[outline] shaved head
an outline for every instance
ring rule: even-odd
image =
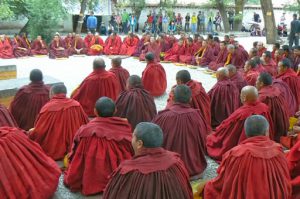
[[[223,67],[222,67],[218,69],[216,73],[216,76],[218,80],[222,80],[229,77],[229,73],[227,68]]]
[[[237,70],[235,66],[231,64],[230,64],[225,67],[228,69],[228,73],[230,78],[236,74],[237,72]]]
[[[245,86],[241,91],[241,100],[243,104],[246,103],[253,102],[257,101],[258,97],[258,89],[257,91],[256,87],[252,86]]]
[[[192,93],[190,88],[188,86],[184,85],[177,85],[174,90],[174,102],[186,104],[188,104],[190,101]]]
[[[121,66],[122,60],[120,57],[116,57],[111,60],[113,66],[116,67]]]
[[[128,78],[127,83],[127,89],[140,87],[144,86],[142,84],[142,82],[141,78],[137,75],[132,75]]]
[[[184,84],[190,81],[191,80],[191,76],[189,72],[190,71],[185,70],[181,70],[177,72],[176,76],[177,84],[179,83],[180,84]]]
[[[107,97],[100,97],[102,98],[98,99],[95,105],[95,109],[98,116],[103,117],[112,117],[115,111],[115,104],[113,100]]]
[[[66,86],[62,83],[58,83],[58,84],[53,85],[50,90],[50,93],[49,94],[51,99],[54,95],[63,94],[67,94],[67,90]]]
[[[93,62],[93,68],[94,70],[99,69],[105,69],[106,66],[105,63],[104,59],[103,59],[99,57],[97,58],[95,58]]]
[[[152,52],[148,52],[145,56],[146,61],[150,62],[148,61],[154,61],[154,54]]]
[[[33,69],[30,73],[30,80],[33,82],[38,82],[43,80],[43,75],[41,70],[37,69]]]
[[[261,136],[265,136],[269,134],[269,123],[265,117],[261,115],[253,115],[249,117],[248,117],[245,122],[244,125],[245,132],[247,137],[249,138],[250,137]]]
[[[134,131],[134,135],[136,136],[136,141],[141,140],[143,143],[143,147],[148,148],[154,148],[161,147],[163,143],[163,133],[161,128],[157,125],[153,123],[147,122],[140,122],[136,127]]]

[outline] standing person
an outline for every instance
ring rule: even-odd
[[[189,32],[190,18],[191,18],[189,13],[187,13],[187,15],[185,17],[185,29],[184,27],[185,32]]]
[[[199,11],[197,17],[197,32],[200,32],[200,28],[201,16],[201,11]]]
[[[298,46],[299,44],[299,39],[300,27],[300,23],[298,19],[297,21],[297,14],[293,14],[293,19],[291,23],[291,28],[289,38],[289,47],[291,48],[295,42],[295,46]]]
[[[234,11],[232,10],[231,9],[228,13],[229,20],[228,18],[229,21],[230,29],[231,30],[233,30],[234,16]]]
[[[130,24],[131,32],[134,33],[135,32],[135,28],[137,23],[136,18],[134,15],[135,14],[131,14],[129,22]]]
[[[197,29],[197,17],[195,12],[194,12],[191,19],[191,30],[192,34],[195,34]]]
[[[121,32],[120,28],[122,21],[122,19],[119,13],[119,11],[115,17],[115,19],[117,26],[117,30],[120,35],[120,30]]]
[[[283,28],[284,24],[285,26],[286,24],[285,20],[286,22],[285,13],[283,13],[280,19],[280,24]]]
[[[124,9],[123,12],[122,17],[121,15],[122,21],[122,25],[123,33],[126,34],[127,34],[128,30],[127,29],[127,25],[129,17],[129,15],[126,11],[126,9]]]
[[[160,32],[164,31],[162,29],[162,19],[163,17],[161,11],[158,18],[158,26],[159,32]]]
[[[165,13],[162,19],[163,32],[166,33],[168,32],[169,18],[167,13]]]
[[[209,17],[208,23],[207,26],[207,32],[209,33],[213,33],[213,26],[212,17]]]
[[[153,10],[152,15],[153,20],[152,21],[152,31],[150,32],[155,33],[156,33],[157,29],[157,16],[155,10]]]
[[[94,34],[96,32],[97,26],[97,19],[94,15],[94,13],[95,12],[91,11],[90,15],[87,19],[87,27],[88,31],[92,32]]]
[[[254,14],[253,18],[254,22],[259,23],[261,22],[260,15],[258,13],[254,12]]]
[[[222,29],[221,24],[222,20],[221,16],[219,12],[217,12],[217,14],[215,18],[215,29],[217,32],[218,28],[219,27],[220,27],[220,31],[222,31]]]

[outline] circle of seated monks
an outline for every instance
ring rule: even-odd
[[[191,78],[189,71],[181,70],[175,76],[177,84],[172,87],[165,109],[157,113],[154,98],[165,93],[167,85],[166,74],[161,64],[157,62],[156,53],[151,51],[144,54],[147,65],[141,77],[129,74],[122,66],[121,58],[113,58],[110,71],[105,70],[106,64],[102,58],[95,58],[92,71],[68,99],[66,85],[58,84],[50,88],[43,84],[43,72],[37,69],[30,72],[31,83],[21,88],[10,105],[9,110],[2,106],[0,110],[0,150],[1,156],[0,195],[4,198],[50,198],[57,188],[60,171],[54,160],[65,160],[64,183],[72,192],[80,192],[84,195],[93,195],[103,192],[103,198],[168,198],[172,199],[193,198],[266,198],[298,198],[300,194],[300,154],[300,146],[297,135],[300,131],[300,81],[292,62],[292,58],[285,57],[278,62],[278,66],[266,67],[263,60],[272,60],[272,53],[266,50],[262,55],[262,59],[256,54],[258,49],[254,48],[250,52],[250,57],[241,68],[230,63],[218,68],[216,74],[217,82],[207,94],[200,82]],[[207,164],[205,156],[209,156],[220,163],[217,177],[199,185],[193,194],[190,181],[201,179]],[[234,51],[228,59],[232,60],[234,52],[241,52],[233,45],[229,44],[226,49]],[[204,57],[200,56],[192,58],[199,65]],[[284,154],[282,145],[291,149]],[[209,46],[207,39],[203,44],[208,50]],[[178,46],[183,45],[179,39]]]

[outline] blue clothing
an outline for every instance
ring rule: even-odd
[[[87,29],[96,29],[97,27],[97,18],[94,16],[89,16],[87,19]]]

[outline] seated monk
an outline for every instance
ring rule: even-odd
[[[9,127],[15,127],[17,128],[18,126],[13,116],[8,109],[4,106],[0,104],[0,127],[8,126]]]
[[[290,88],[295,97],[297,103],[297,107],[299,110],[300,104],[300,91],[299,86],[300,84],[300,80],[299,75],[298,77],[296,73],[291,67],[291,63],[289,59],[288,58],[284,58],[278,65],[278,75],[276,78],[281,80],[285,82]]]
[[[232,82],[238,87],[239,91],[239,93],[240,93],[243,87],[247,86],[247,83],[243,76],[242,76],[240,72],[238,72],[235,66],[230,64],[225,67],[229,70],[228,71],[229,77]]]
[[[119,96],[116,102],[116,111],[115,115],[123,118],[127,118],[133,129],[135,128],[138,123],[143,122],[149,122],[153,119],[157,112],[155,103],[153,98],[148,91],[143,88],[142,81],[140,77],[136,75],[131,75],[127,80],[126,91],[122,92]]]
[[[240,94],[238,88],[229,78],[229,73],[227,68],[222,67],[220,68],[219,68],[216,74],[217,80],[217,82],[208,93],[209,99],[210,97],[211,107],[211,125],[214,129],[218,126],[226,119],[237,109],[239,108],[240,104],[240,97],[239,99]]]
[[[46,43],[43,39],[42,41],[42,37],[40,35],[36,37],[38,38],[32,42],[31,49],[31,54],[34,55],[47,55],[48,53],[48,48]]]
[[[257,79],[256,86],[259,92],[259,96],[258,100],[268,105],[274,126],[274,133],[275,131],[274,140],[279,143],[281,135],[282,136],[286,136],[289,128],[289,116],[288,105],[282,94],[280,89],[272,85],[272,77],[270,74],[266,73],[261,73]]]
[[[66,49],[65,50],[65,45],[63,40],[57,35],[55,35],[54,38],[50,44],[49,51],[49,57],[50,59],[63,58],[68,58],[68,53]]]
[[[252,59],[252,58],[257,56],[259,57],[261,56],[258,56],[258,51],[257,48],[252,48],[250,49],[248,55],[249,53],[249,58],[247,59]]]
[[[22,36],[16,35],[15,36],[13,42],[13,51],[14,55],[16,58],[30,56],[31,54],[30,50],[30,46],[28,47],[27,43],[20,37]]]
[[[85,46],[89,48],[90,46],[90,44],[92,40],[94,37],[94,36],[89,30],[88,32],[84,39],[85,45]],[[98,34],[99,36],[99,33]]]
[[[267,49],[266,47],[265,49],[263,42],[258,42],[257,45],[258,54],[256,54],[260,57],[262,57],[263,53],[268,50]]]
[[[112,68],[108,71],[114,73],[119,81],[120,85],[120,91],[124,91],[126,89],[126,85],[127,79],[128,79],[130,75],[128,71],[124,68],[121,66],[122,60],[120,57],[116,57],[118,58],[113,58],[111,61]]]
[[[256,64],[255,60],[251,59],[252,60],[246,61],[244,68],[244,72],[245,72],[243,76],[244,76],[244,78],[247,82],[248,85],[255,86],[256,84],[257,77],[258,77],[260,72],[257,69],[257,62]]]
[[[300,46],[295,46],[297,47],[294,47],[293,55],[292,66],[291,68],[295,69],[294,70],[294,71],[299,72],[300,68],[299,69],[300,61]]]
[[[8,38],[4,35],[0,35],[0,58],[5,59],[15,58],[14,57],[13,52],[13,48],[9,39],[10,38]]]
[[[68,33],[68,34],[63,40],[65,47],[65,49],[69,52],[74,39],[72,35],[72,33]]]
[[[167,101],[167,107],[165,108],[168,108],[173,104],[174,100],[174,88],[178,85],[183,85],[181,84],[188,86],[191,90],[192,94],[190,103],[189,103],[191,107],[195,109],[199,109],[202,115],[204,116],[206,124],[208,124],[209,127],[211,123],[211,122],[210,99],[206,92],[201,83],[195,80],[192,80],[191,77],[190,73],[186,70],[182,70],[177,72],[176,76],[176,80],[177,84],[173,86],[170,93],[169,92],[169,97]]]
[[[29,199],[29,198],[33,199],[52,198],[57,189],[61,172],[56,163],[51,158],[47,156],[39,145],[28,138],[25,131],[14,127],[0,127],[0,157],[1,155],[0,164],[1,168],[0,187],[1,198]]]
[[[140,62],[141,61],[145,61],[145,57],[148,52],[149,52],[153,53],[155,57],[154,56],[154,61],[156,62],[160,62],[160,46],[157,42],[154,37],[151,37],[150,40],[150,42],[144,43],[145,47],[142,51],[139,57]]]
[[[279,50],[280,48],[280,43],[276,42],[277,43],[273,44],[272,49],[272,59],[276,60],[275,59],[275,54],[276,50]]]
[[[106,65],[103,59],[98,57],[94,59],[93,64],[93,72],[86,77],[82,82],[78,88],[74,91],[71,97],[79,102],[85,112],[89,117],[95,117],[94,110],[94,106],[97,100],[101,97],[105,96],[110,98],[116,100],[120,92],[120,85],[118,80],[115,74],[111,72],[105,70]]]
[[[236,146],[245,139],[244,131],[243,128],[246,118],[252,115],[256,114],[265,116],[268,120],[270,124],[270,138],[273,139],[274,135],[272,119],[267,105],[259,101],[258,100],[258,92],[256,88],[252,86],[247,86],[242,89],[241,94],[241,99],[243,106],[239,108],[233,113],[217,127],[215,132],[207,137],[207,151],[210,157],[217,160],[217,161],[221,161],[223,156],[227,151]]]
[[[209,69],[216,71],[218,68],[223,67],[224,67],[228,56],[228,51],[226,45],[224,41],[220,42],[220,49],[219,53],[214,61],[211,61],[208,66]]]
[[[184,53],[183,55],[179,55],[179,62],[182,63],[188,64],[192,64],[192,60],[194,56],[194,55],[199,49],[197,43],[196,46],[193,42],[193,40],[190,36],[187,40],[187,41],[186,45],[184,49]]]
[[[125,55],[132,56],[134,53],[137,47],[139,42],[139,38],[138,37],[133,34],[135,33],[130,33],[124,40],[120,50],[120,55]]]
[[[10,111],[14,117],[19,127],[27,131],[33,127],[37,116],[42,108],[49,100],[49,92],[50,88],[44,84],[43,79],[43,74],[39,69],[35,69],[30,72],[30,79],[31,83],[20,88],[15,95],[13,100],[10,105]]]
[[[173,48],[170,48],[166,53],[165,51],[164,61],[177,62],[179,61],[179,56],[184,54],[185,48],[183,44],[183,39],[179,39],[178,42],[174,43],[172,47]]]
[[[214,50],[206,43],[208,42],[204,40],[202,43],[202,46],[200,50],[197,50],[199,51],[195,53],[194,58],[195,59],[192,63],[197,65],[201,67],[205,67],[209,65],[209,63],[215,59],[214,52]]]
[[[277,66],[281,60],[282,61],[284,57],[283,53],[284,55],[284,53],[283,49],[279,49],[277,50],[276,50],[274,55],[274,57],[275,55],[274,60],[276,62]]]
[[[277,75],[277,66],[276,62],[272,59],[272,56],[270,51],[265,51],[262,56],[262,65],[265,69],[270,75],[275,76]]]
[[[143,122],[138,124],[133,134],[132,145],[134,149],[135,153],[134,157],[132,159],[123,161],[117,169],[112,173],[111,178],[104,192],[103,199],[129,198],[150,199],[158,198],[169,199],[193,199],[192,189],[189,180],[188,173],[182,161],[177,153],[171,152],[161,148],[163,143],[163,132],[159,126],[151,123]]]
[[[119,54],[122,43],[120,36],[119,37],[115,31],[114,33],[113,33],[109,36],[105,42],[104,54],[105,53],[107,55],[117,55]]]
[[[247,118],[244,128],[247,139],[242,142],[237,146],[225,153],[221,164],[218,169],[218,176],[207,183],[204,189],[204,198],[207,199],[227,198],[252,199],[276,199],[287,199],[291,197],[291,188],[287,162],[284,155],[281,145],[277,144],[268,138],[269,124],[265,117],[258,115],[254,115]]]
[[[131,158],[134,152],[131,145],[132,135],[131,127],[127,120],[125,119],[113,116],[115,111],[115,103],[110,98],[102,97],[96,102],[95,109],[95,114],[98,116],[92,120],[87,124],[82,126],[76,133],[74,138],[72,150],[69,155],[69,164],[64,176],[64,184],[73,192],[79,191],[84,195],[91,195],[103,192],[109,180],[109,176],[119,165],[123,161]]]
[[[105,45],[102,39],[99,35],[100,34],[96,32],[95,34],[96,35],[91,37],[91,41],[88,43],[87,48],[88,46],[88,50],[87,54],[91,56],[94,56],[103,54],[104,50],[104,47]]]
[[[213,37],[213,35],[212,34],[208,34],[207,39],[208,45],[212,48],[214,53],[212,54],[216,57],[219,53],[220,49],[220,45],[219,42],[220,42],[218,37]]]
[[[87,49],[85,45],[84,41],[81,37],[80,34],[76,34],[75,38],[72,40],[71,45],[68,51],[69,55],[69,56],[76,55],[82,55],[87,54]]]
[[[155,62],[155,60],[154,53],[150,52],[146,54],[145,58],[147,62],[147,66],[146,67],[142,73],[142,82],[145,88],[152,96],[157,97],[162,95],[165,93],[167,86],[167,82],[165,70],[161,64]]]
[[[175,152],[180,154],[182,159],[186,166],[190,177],[194,180],[200,178],[202,173],[205,169],[207,165],[205,157],[206,149],[206,138],[209,133],[210,127],[206,122],[204,117],[200,110],[191,108],[189,104],[190,102],[192,93],[190,88],[185,85],[177,85],[174,90],[174,103],[166,109],[159,112],[152,122],[160,126],[164,133],[164,137],[163,148],[167,150]]]
[[[195,35],[194,33],[193,43],[193,47],[198,50],[202,47],[202,43],[204,39],[202,38],[204,37],[200,36],[197,32]]]
[[[236,47],[235,45],[229,44],[227,47],[228,51],[228,55],[225,64],[225,66],[229,64],[231,64],[235,66],[238,70],[242,70],[245,64],[245,63],[248,59],[247,52],[246,53],[244,49],[243,52],[241,47]]]
[[[134,53],[133,52],[133,56],[138,57],[139,57],[142,52],[142,51],[150,40],[150,33],[145,33],[145,35],[144,33],[138,43],[137,47]],[[144,45],[145,43],[146,45]]]
[[[164,33],[160,33],[160,34],[157,40],[161,50],[161,53],[165,53],[166,52],[172,47],[170,43],[167,38],[166,34]]]
[[[33,140],[40,144],[40,145],[48,156],[55,160],[60,160],[64,158],[67,153],[71,151],[72,142],[76,131],[83,125],[87,123],[88,119],[82,108],[78,102],[74,100],[65,97],[67,93],[66,87],[62,84],[53,85],[50,91],[50,96],[51,100],[42,108],[37,118],[33,129],[29,133],[29,137]]]

